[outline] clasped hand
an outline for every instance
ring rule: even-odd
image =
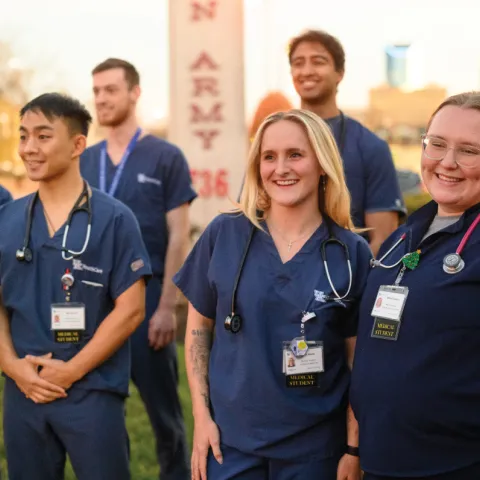
[[[73,383],[78,380],[75,372],[67,362],[51,358],[53,354],[49,354],[42,356],[27,355],[22,359],[15,360],[15,364],[12,370],[12,378],[15,382],[17,386],[26,396],[36,403],[48,403],[60,398],[68,397],[66,391],[70,388]]]

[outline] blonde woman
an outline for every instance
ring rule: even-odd
[[[252,144],[245,183],[238,211],[215,218],[198,241],[174,281],[190,301],[186,339],[186,358],[195,422],[192,479],[215,480],[227,479],[282,480],[297,478],[331,480],[357,480],[360,476],[356,423],[348,408],[348,388],[357,324],[357,301],[366,280],[371,254],[367,243],[352,231],[349,197],[337,148],[329,128],[319,117],[305,110],[271,114],[261,125]]]

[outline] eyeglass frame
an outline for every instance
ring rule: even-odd
[[[445,152],[441,158],[433,158],[426,154],[426,149],[428,140],[432,137],[424,133],[421,137],[422,149],[423,153],[428,159],[439,162],[443,160],[447,154],[449,150],[453,150],[454,154],[454,160],[457,166],[465,168],[475,168],[480,166],[480,161],[479,162],[478,165],[464,165],[457,161],[457,157],[458,145],[451,147],[448,146],[448,142],[443,139],[436,137],[439,141],[445,142],[446,146]],[[471,157],[479,157],[479,161],[480,160],[480,148],[478,148],[478,152]],[[473,149],[477,147],[470,145]]]

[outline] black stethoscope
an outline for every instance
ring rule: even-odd
[[[460,242],[455,252],[447,255],[444,258],[442,264],[444,272],[451,274],[455,274],[461,272],[465,266],[465,261],[462,259],[461,254],[476,227],[480,222],[480,215],[479,213],[470,226]],[[401,257],[400,260],[391,265],[386,265],[381,262],[396,249],[399,244],[405,240],[406,234],[404,233],[390,249],[378,260],[372,259],[371,263],[371,267],[374,268],[377,266],[388,269],[396,267],[407,258],[412,255],[412,253],[408,253]]]
[[[84,180],[84,187],[74,206],[69,214],[63,236],[62,245],[62,258],[65,260],[72,260],[74,257],[82,255],[86,251],[90,239],[92,218],[92,212],[87,183]],[[88,222],[84,244],[81,250],[78,252],[73,251],[66,248],[69,230],[74,214],[82,211],[86,212],[88,216]],[[29,263],[32,262],[33,256],[32,250],[29,246],[30,242],[30,237],[33,220],[33,214],[35,205],[38,200],[39,195],[37,190],[30,203],[28,211],[26,229],[24,240],[23,247],[16,251],[16,261]],[[81,203],[84,198],[86,198],[86,202],[82,205]]]
[[[326,296],[325,301],[331,300],[338,301],[344,300],[350,293],[353,281],[353,276],[348,246],[334,236],[328,222],[324,217],[330,237],[322,241],[320,249],[323,262],[328,282],[335,296]],[[338,244],[344,251],[349,273],[349,284],[346,293],[342,296],[338,293],[333,284],[328,267],[326,250],[328,245],[333,243]],[[241,330],[243,322],[242,317],[236,313],[236,300],[237,292],[243,269],[252,241],[256,228],[255,226],[252,226],[247,242],[246,247],[242,256],[233,287],[231,303],[231,314],[226,317],[224,324],[225,329],[235,334]]]

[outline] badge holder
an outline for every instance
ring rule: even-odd
[[[85,316],[85,306],[80,303],[71,303],[71,290],[74,284],[74,278],[69,269],[67,269],[61,279],[65,296],[65,303],[51,304],[51,326],[54,336],[54,341],[57,343],[76,344],[81,342],[86,325]]]
[[[288,342],[283,342],[282,371],[286,378],[286,387],[293,388],[318,386],[318,373],[324,372],[323,349],[323,342],[313,341],[307,341],[305,337],[305,322],[317,316],[311,312],[304,312],[301,321],[300,336]]]
[[[390,286],[380,286],[371,314],[374,318],[373,329],[372,327],[371,337],[383,340],[397,341],[401,325],[401,320],[408,295],[408,287],[404,287],[396,285]]]

